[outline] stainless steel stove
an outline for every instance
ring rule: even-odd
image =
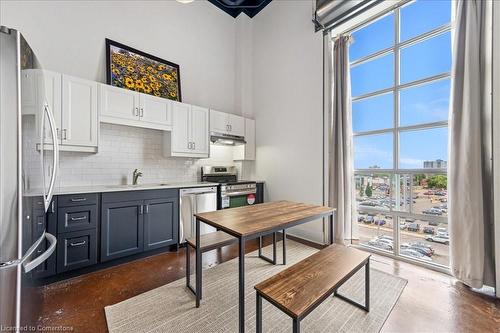
[[[201,169],[201,180],[203,181],[219,183],[218,198],[217,208],[220,209],[231,208],[249,205],[256,203],[257,186],[255,181],[238,180],[237,169],[235,166],[203,166]]]

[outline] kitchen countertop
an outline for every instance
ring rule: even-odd
[[[186,188],[201,187],[218,186],[218,183],[204,182],[159,182],[161,183],[150,184],[128,185],[102,185],[82,186],[60,187],[55,189],[54,195],[76,194],[89,193],[97,193],[112,192],[127,191],[148,190],[165,189]],[[27,196],[32,196],[41,195],[41,190],[32,190],[26,193]]]

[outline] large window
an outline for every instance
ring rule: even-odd
[[[429,1],[412,1],[367,23],[353,32],[353,42],[350,48],[350,67],[351,79],[355,182],[357,216],[352,224],[353,242],[363,246],[426,263],[449,266],[449,245],[447,207],[448,112],[450,87],[451,53],[451,0]]]

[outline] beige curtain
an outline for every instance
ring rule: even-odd
[[[488,66],[491,48],[489,37],[487,19],[487,1],[479,0],[457,0],[456,28],[453,43],[454,61],[452,71],[452,86],[450,110],[450,123],[449,190],[449,207],[451,266],[452,274],[470,287],[480,288],[485,285],[494,286],[492,197],[491,150],[491,107],[488,87],[490,83]]]
[[[350,36],[342,35],[333,39],[329,38],[325,43],[330,49],[332,56],[329,62],[330,69],[324,72],[331,78],[330,85],[330,94],[327,106],[330,110],[329,127],[329,206],[336,208],[336,214],[334,234],[334,242],[344,244],[346,239],[351,239],[351,224],[354,214],[354,205],[355,201],[353,189],[353,156],[351,108],[351,99],[349,65],[349,45],[351,40]]]

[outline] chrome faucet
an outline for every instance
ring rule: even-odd
[[[133,173],[133,185],[137,185],[138,183],[138,178],[143,176],[142,172],[137,169],[135,169]]]

